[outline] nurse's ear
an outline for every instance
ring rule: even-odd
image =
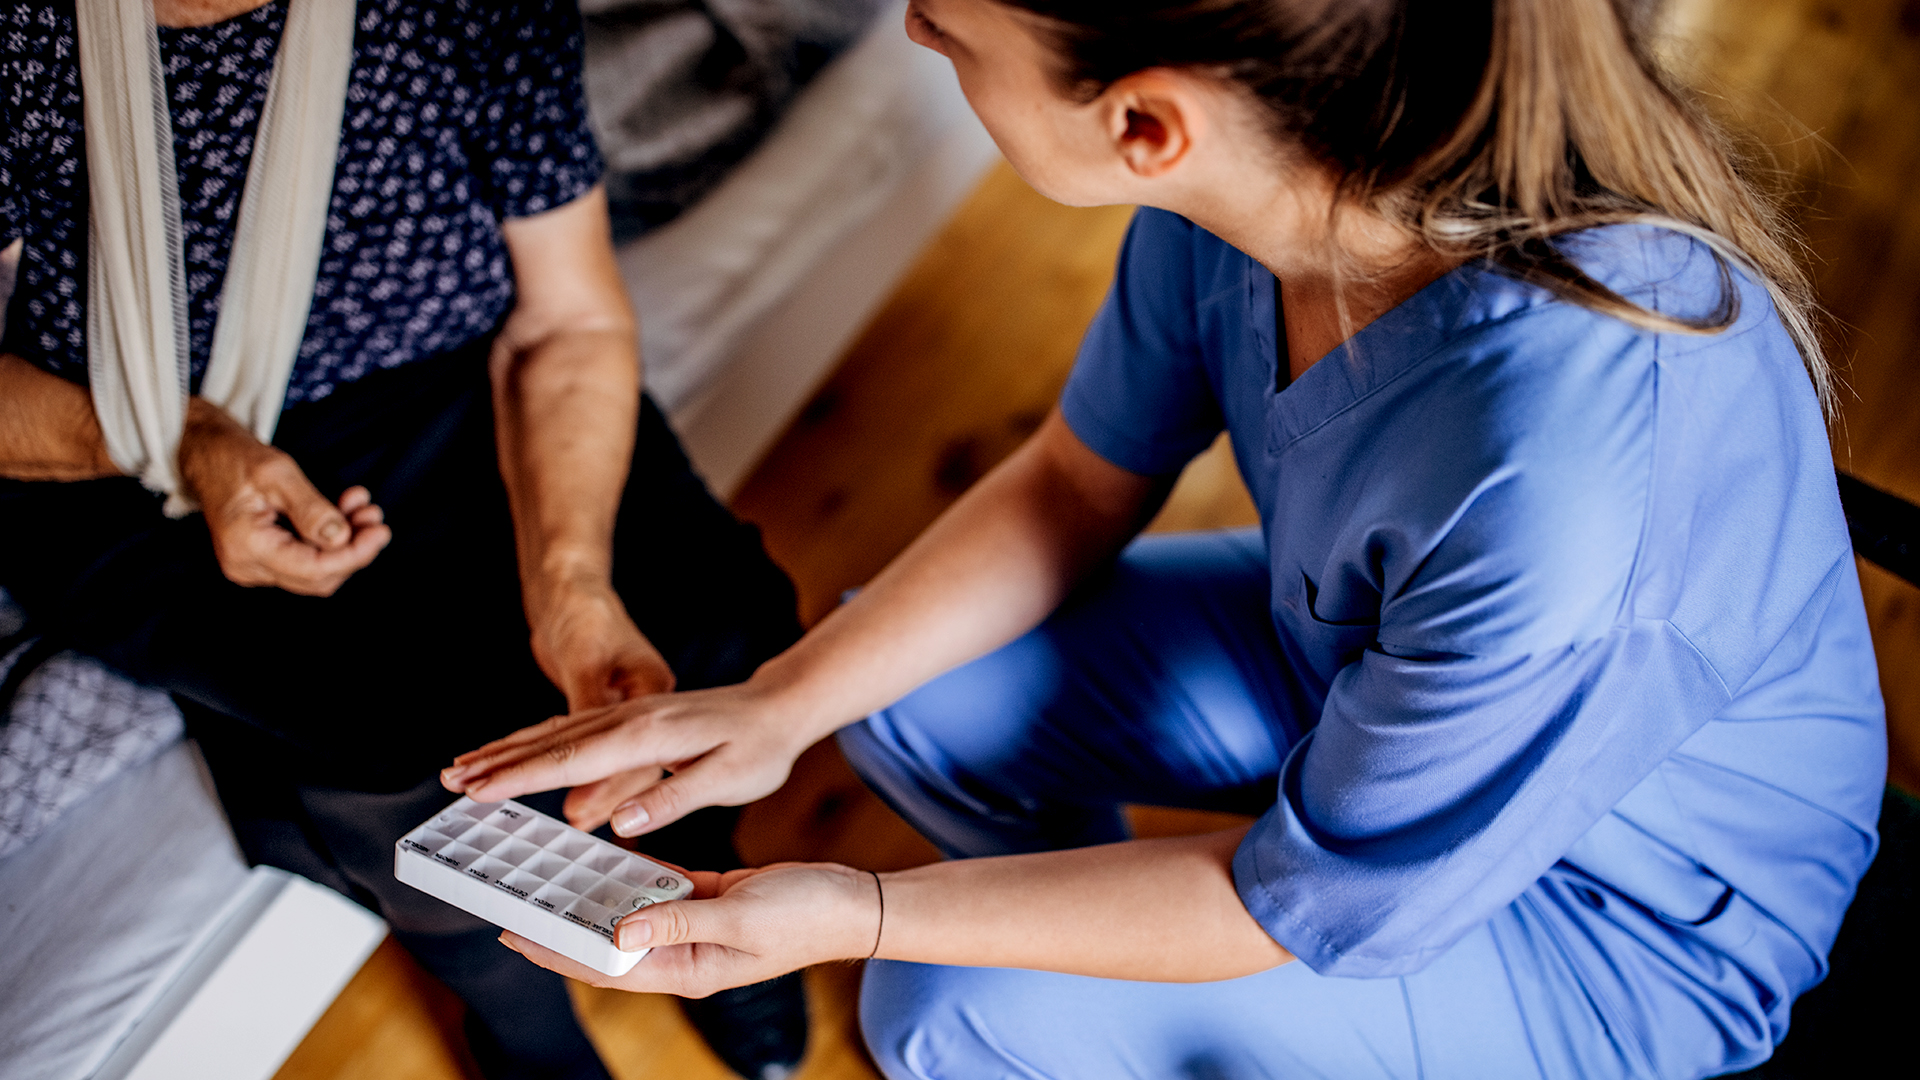
[[[1207,99],[1218,95],[1221,90],[1188,73],[1155,67],[1127,76],[1108,87],[1097,102],[1106,133],[1114,151],[1133,175],[1145,181],[1167,177],[1192,157],[1197,143],[1208,138],[1214,125],[1210,113],[1221,104]]]

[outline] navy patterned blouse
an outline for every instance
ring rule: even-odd
[[[499,223],[566,204],[596,183],[603,167],[586,118],[581,78],[582,37],[577,9],[569,0],[361,0],[342,136],[315,297],[287,396],[289,405],[324,398],[336,385],[466,344],[494,328],[513,302],[515,286]],[[0,245],[25,240],[1,348],[75,382],[86,382],[87,182],[73,0],[0,0]],[[182,208],[194,387],[205,370],[250,154],[287,11],[286,0],[208,27],[160,30]]]

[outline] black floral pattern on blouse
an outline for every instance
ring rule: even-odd
[[[324,248],[309,318],[287,403],[318,400],[340,384],[468,343],[494,328],[513,302],[513,281],[499,222],[561,206],[592,187],[603,167],[584,114],[578,10],[566,1],[360,0],[352,71]],[[72,1],[0,2],[0,245],[18,236],[26,241],[2,347],[75,382],[86,381],[86,180]],[[287,9],[278,1],[215,26],[161,31],[181,194],[195,386],[206,363],[249,158]]]

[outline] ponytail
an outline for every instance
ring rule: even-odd
[[[1065,93],[1089,101],[1121,77],[1154,66],[1208,70],[1243,87],[1262,109],[1275,136],[1300,147],[1337,171],[1343,196],[1401,225],[1437,254],[1454,259],[1480,258],[1582,306],[1653,331],[1706,334],[1725,330],[1740,314],[1730,268],[1737,266],[1763,285],[1802,356],[1821,405],[1832,415],[1835,393],[1810,282],[1800,263],[1797,235],[1778,206],[1742,176],[1727,141],[1689,96],[1668,80],[1643,44],[1648,0],[1001,0],[1039,16],[1059,59],[1058,80]],[[1622,222],[1654,225],[1693,236],[1720,262],[1723,284],[1719,308],[1697,319],[1654,313],[1599,283],[1558,252],[1550,240],[1569,232]]]

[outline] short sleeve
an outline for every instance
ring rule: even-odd
[[[477,151],[491,189],[495,211],[502,219],[535,215],[572,202],[598,182],[605,167],[589,125],[583,81],[583,30],[577,6],[564,0],[525,0],[499,9],[491,43],[493,55],[484,58],[485,102],[479,114],[484,134]]]
[[[1062,413],[1074,433],[1101,457],[1136,474],[1153,476],[1174,474],[1212,442],[1224,424],[1198,341],[1195,244],[1212,239],[1183,218],[1163,211],[1143,209],[1136,215],[1122,248],[1112,289],[1087,332],[1061,400]]]
[[[1372,651],[1337,679],[1319,724],[1295,749],[1283,769],[1279,799],[1250,832],[1234,860],[1236,885],[1251,914],[1317,973],[1346,977],[1390,977],[1420,970],[1537,880],[1600,818],[1729,700],[1710,668],[1668,624],[1631,627],[1566,652],[1505,658],[1400,658]]]

